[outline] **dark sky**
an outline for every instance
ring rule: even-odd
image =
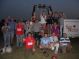
[[[34,4],[38,4],[43,3],[49,5],[51,5],[53,10],[56,11],[63,11],[66,15],[68,18],[78,18],[79,16],[79,0],[0,0],[0,16],[10,16],[8,15],[13,16],[24,16],[28,17],[31,16],[32,10],[32,5]]]

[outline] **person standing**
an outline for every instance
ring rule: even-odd
[[[14,35],[15,31],[15,27],[16,23],[15,24],[14,19],[11,18],[8,23],[9,23],[10,29],[9,31],[10,35],[10,39],[12,45],[13,43]]]
[[[33,22],[28,20],[27,20],[24,27],[25,27],[25,35],[26,37],[28,33],[31,32],[32,32],[32,30]]]
[[[35,38],[37,42],[37,47],[39,43],[39,33],[41,29],[41,25],[37,19],[33,25],[32,30]]]
[[[42,12],[42,14],[40,16],[40,23],[42,24],[46,24],[46,17],[47,17],[45,13],[46,12]]]
[[[4,40],[4,46],[5,48],[9,46],[10,46],[10,36],[9,31],[10,27],[9,26],[5,21],[4,26],[3,24],[1,31],[2,29]]]
[[[52,13],[51,11],[48,15],[47,19],[46,20],[48,27],[48,32],[50,36],[51,33],[51,27],[53,23],[52,14]]]
[[[22,47],[23,43],[24,33],[24,25],[22,21],[23,20],[19,20],[17,24],[16,25],[16,33],[17,43],[17,47]]]

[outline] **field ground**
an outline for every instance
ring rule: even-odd
[[[12,53],[6,53],[2,55],[0,53],[0,59],[51,59],[51,55],[53,54],[49,51],[49,56],[45,56],[41,50],[37,48],[37,50],[35,54],[30,54],[27,56],[25,51],[24,48],[25,47],[20,48],[16,48],[14,44]],[[58,58],[59,59],[79,59],[79,39],[77,38],[75,39],[71,39],[72,43],[72,49],[70,53],[64,53],[66,54],[59,53]]]

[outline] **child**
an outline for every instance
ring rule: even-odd
[[[32,33],[29,32],[27,37],[24,39],[23,40],[23,41],[25,45],[26,52],[29,53],[30,51],[35,52],[35,42],[36,42],[34,37],[33,37]]]

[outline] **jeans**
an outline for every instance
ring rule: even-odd
[[[4,33],[3,32],[4,40],[4,46],[7,47],[5,46],[10,46],[10,33],[8,32]]]
[[[23,41],[24,35],[16,35],[17,39],[17,47],[22,47],[23,45]]]
[[[10,39],[11,45],[14,37],[14,31],[11,31],[10,34]]]

